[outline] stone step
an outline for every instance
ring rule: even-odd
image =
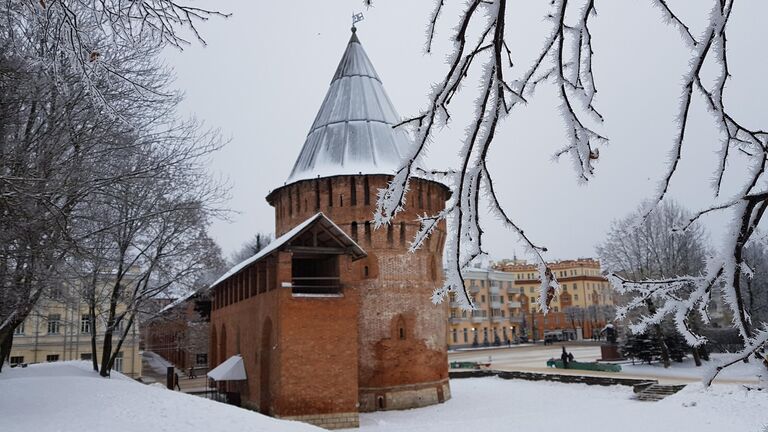
[[[654,384],[636,394],[632,399],[640,401],[656,402],[676,393],[686,386],[684,385],[666,385]]]

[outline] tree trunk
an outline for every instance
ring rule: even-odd
[[[669,368],[671,364],[670,360],[669,351],[665,341],[664,340],[664,335],[660,324],[655,324],[654,328],[657,338],[661,354],[661,358],[664,368]]]
[[[99,370],[97,354],[97,334],[95,314],[95,299],[93,298],[89,300],[89,311],[90,331],[91,353],[92,364],[93,370],[98,372]]]
[[[693,347],[692,350],[692,355],[696,366],[698,367],[702,366],[701,358],[698,347]]]
[[[665,369],[671,366],[670,362],[669,351],[664,339],[664,335],[660,324],[654,324],[654,331],[656,335],[661,355],[661,359]],[[646,299],[645,302],[649,312],[652,315],[656,313],[656,308],[654,304],[650,299]]]
[[[5,329],[0,335],[0,372],[2,372],[2,368],[6,361],[9,359],[12,347],[13,339],[13,333],[15,329],[9,326],[7,332]]]

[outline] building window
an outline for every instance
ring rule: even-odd
[[[578,301],[578,294],[576,294],[573,296],[575,301]]]
[[[452,337],[453,343],[457,343],[458,339],[457,335],[457,331],[456,329],[452,329]]]
[[[535,288],[534,287],[530,287],[529,290],[530,293],[534,293],[535,292]]]
[[[563,284],[563,291],[567,291],[568,287],[567,284]]]
[[[86,315],[82,315],[84,316],[81,316],[80,328],[80,332],[83,333],[90,333],[91,331],[90,321],[90,317]]]
[[[57,354],[53,354],[51,355],[46,355],[46,362],[55,362],[59,361],[59,355]]]
[[[115,357],[115,359],[113,365],[112,370],[119,372],[123,372],[123,354],[122,352],[118,352]]]
[[[463,330],[463,339],[464,343],[467,343],[468,341],[468,330],[469,329],[465,328]]]
[[[333,198],[332,180],[328,178],[327,183],[328,207],[333,207],[333,203],[332,196]]]
[[[552,309],[554,309],[554,312],[559,312],[559,310],[557,306],[556,306]],[[558,318],[556,317],[555,317],[556,319]]]
[[[25,323],[23,320],[14,330],[14,335],[24,335],[25,331]]]
[[[47,330],[48,334],[58,334],[60,330],[60,314],[49,314],[48,319]]]
[[[390,248],[393,244],[393,227],[391,223],[387,225],[387,243]]]
[[[481,303],[485,303],[486,300],[485,295],[481,295]]]
[[[370,221],[366,221],[364,225],[364,231],[365,239],[368,245],[372,244],[371,243],[371,225]]]
[[[208,357],[207,353],[200,353],[196,354],[196,365],[201,366],[207,365],[208,363]]]
[[[352,206],[358,205],[357,204],[357,198],[356,181],[355,177],[350,177],[350,201]]]
[[[24,363],[24,357],[22,356],[11,356],[10,359],[10,363],[12,366]]]

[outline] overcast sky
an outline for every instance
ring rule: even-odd
[[[430,84],[440,80],[447,70],[444,60],[460,2],[448,2],[448,10],[439,23],[434,55],[423,55],[425,29],[432,1],[379,0],[367,11],[360,0],[316,1],[292,1],[268,2],[218,1],[214,6],[234,15],[228,19],[213,19],[199,27],[209,45],[168,52],[168,63],[176,69],[178,87],[187,93],[182,112],[202,119],[232,141],[212,159],[211,170],[230,181],[232,221],[215,221],[211,233],[228,255],[256,232],[274,231],[274,211],[263,198],[287,179],[349,38],[352,12],[364,12],[365,20],[357,25],[360,39],[401,117],[416,114],[425,104]],[[677,33],[663,24],[660,12],[644,1],[597,0],[598,15],[592,22],[595,73],[598,91],[595,104],[607,119],[601,130],[612,142],[601,151],[594,180],[579,186],[570,158],[553,161],[552,154],[563,145],[563,129],[551,88],[541,87],[529,105],[516,110],[502,127],[493,145],[491,170],[504,205],[535,243],[548,247],[550,260],[595,256],[594,246],[602,240],[612,220],[625,216],[654,192],[667,164],[675,130],[681,78],[689,57]],[[725,102],[750,127],[765,127],[768,86],[764,77],[768,36],[760,18],[768,13],[768,2],[754,0],[737,3],[732,19],[729,41],[732,79]],[[695,99],[690,133],[685,145],[679,176],[673,182],[673,196],[692,211],[711,202],[710,180],[716,166],[713,153],[719,142],[701,100]],[[508,2],[515,9],[507,25],[514,60],[522,69],[537,52],[548,27],[544,18],[549,2]],[[454,104],[455,122],[435,138],[427,165],[434,167],[457,167],[456,157],[476,88],[468,85]],[[484,242],[495,259],[510,257],[523,249],[488,215]],[[698,35],[708,2],[670,1]],[[705,220],[713,241],[719,242],[729,216],[719,215]]]

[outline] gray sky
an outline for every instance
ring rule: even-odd
[[[448,2],[448,9],[439,22],[434,55],[424,55],[425,28],[433,2],[380,0],[367,11],[360,0],[326,1],[295,1],[273,2],[215,2],[215,6],[234,15],[229,20],[212,20],[199,27],[209,45],[168,52],[168,63],[177,70],[177,86],[187,93],[182,110],[221,130],[232,142],[211,160],[211,169],[232,184],[230,207],[237,212],[230,222],[216,221],[211,233],[228,255],[256,232],[273,232],[274,213],[263,197],[286,180],[325,94],[350,35],[351,13],[362,11],[366,19],[358,25],[358,34],[400,116],[414,115],[425,103],[430,84],[441,79],[447,71],[444,60],[457,11],[465,2]],[[549,247],[550,260],[592,256],[612,220],[624,216],[655,191],[666,165],[674,137],[681,76],[689,58],[676,32],[662,23],[660,12],[644,1],[596,1],[599,14],[592,22],[595,73],[598,91],[595,103],[607,120],[601,131],[611,139],[610,145],[601,149],[595,180],[579,186],[569,157],[554,162],[551,155],[564,144],[562,125],[551,88],[541,87],[529,105],[515,111],[500,130],[492,150],[491,170],[504,205],[535,243]],[[759,17],[768,13],[768,2],[754,0],[737,3],[731,23],[729,42],[732,79],[725,102],[748,126],[757,127],[766,120],[764,104],[768,89],[764,75],[768,35]],[[711,201],[710,180],[716,166],[713,153],[720,142],[700,99],[694,99],[692,130],[684,146],[684,161],[673,184],[673,197],[694,211]],[[546,5],[550,2],[511,2],[517,8],[507,25],[514,62],[525,68],[547,32]],[[476,88],[467,85],[454,104],[455,122],[435,138],[427,165],[434,167],[455,167],[457,150],[467,123]],[[494,258],[509,257],[522,250],[491,216],[486,216],[485,244]],[[696,29],[706,11],[701,4],[679,0],[669,2]],[[713,240],[719,242],[729,215],[719,215],[705,220]]]

